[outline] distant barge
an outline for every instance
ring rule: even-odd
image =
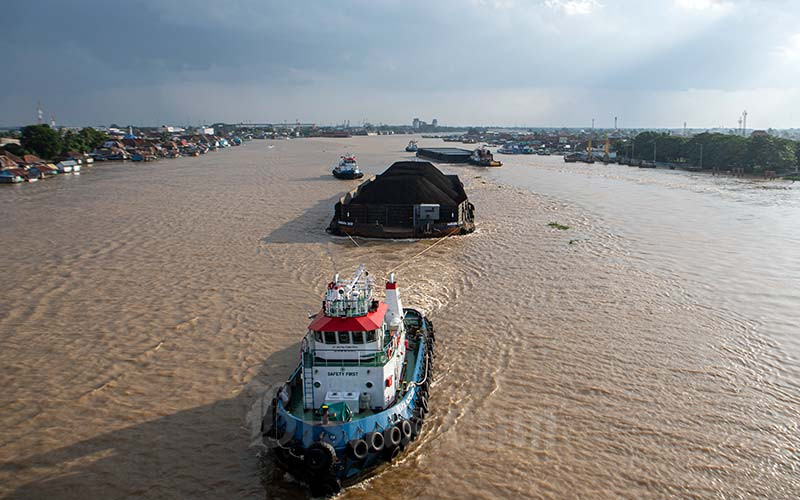
[[[472,151],[459,148],[419,148],[416,155],[421,158],[426,158],[434,160],[438,162],[447,163],[468,163],[472,154]]]
[[[366,181],[340,199],[335,206],[335,213],[327,231],[332,234],[382,238],[414,238],[437,237],[474,232],[474,207],[468,200],[463,185],[457,175],[445,175],[429,162],[415,161],[403,161],[395,163],[383,173]]]

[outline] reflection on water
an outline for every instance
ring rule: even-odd
[[[419,258],[412,258],[432,242],[358,240],[359,245],[324,234],[336,198],[357,183],[330,178],[329,165],[345,151],[355,152],[365,173],[377,173],[405,154],[406,137],[363,138],[262,142],[204,156],[142,165],[97,165],[80,176],[0,189],[0,243],[6,271],[0,281],[0,429],[0,495],[19,497],[296,497],[304,490],[270,467],[260,471],[247,416],[263,390],[289,376],[299,353],[298,340],[330,274],[365,263],[378,277],[397,265],[405,303],[428,310],[439,330],[440,367],[433,387],[431,420],[423,439],[400,462],[341,495],[347,499],[379,495],[460,498],[475,496],[742,496],[793,497],[797,491],[798,345],[792,333],[800,286],[798,191],[790,186],[612,166],[565,165],[558,157],[506,157],[504,168],[444,167],[464,180],[479,219],[476,233],[443,242]],[[571,226],[565,232],[547,226],[551,221]]]

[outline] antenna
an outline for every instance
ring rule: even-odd
[[[743,117],[743,135],[746,136],[747,124],[746,126],[747,116],[748,114],[746,110],[744,110],[742,115]]]
[[[43,120],[43,112],[41,108],[41,101],[37,101],[37,122],[40,126],[41,125]]]

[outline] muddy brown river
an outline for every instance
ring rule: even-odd
[[[289,376],[299,360],[299,341],[334,271],[350,274],[362,261],[379,278],[396,266],[404,304],[425,310],[437,326],[438,358],[425,433],[399,461],[339,495],[345,498],[797,498],[800,492],[800,186],[621,166],[564,164],[560,157],[498,156],[506,165],[490,170],[464,166],[440,167],[460,176],[476,209],[477,232],[445,240],[418,257],[433,241],[380,241],[329,237],[325,232],[336,199],[358,182],[334,180],[329,170],[341,153],[353,152],[366,173],[378,173],[405,154],[408,136],[247,142],[244,146],[201,156],[141,164],[101,164],[74,175],[0,189],[0,496],[11,498],[303,498],[306,489],[258,458],[257,417],[262,394]],[[420,139],[420,146],[442,145],[437,139]],[[566,231],[547,226],[552,222],[570,226]]]

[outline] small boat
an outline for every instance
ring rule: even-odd
[[[36,167],[41,173],[41,178],[53,177],[59,174],[59,170],[55,165],[51,164],[40,164]]]
[[[511,143],[506,143],[501,147],[497,149],[497,152],[501,154],[520,154],[520,152],[518,148],[515,144]]]
[[[481,147],[474,150],[471,155],[469,159],[469,163],[474,165],[486,167],[498,167],[502,166],[502,163],[493,159],[493,156],[490,150],[485,147]]]
[[[351,280],[341,279],[337,273],[324,292],[322,311],[315,315],[301,343],[301,359],[289,380],[278,389],[262,416],[261,431],[263,444],[274,452],[278,464],[296,479],[309,485],[312,496],[330,495],[365,478],[381,464],[394,461],[422,432],[423,420],[428,411],[428,392],[431,382],[435,341],[433,324],[419,311],[402,306],[395,274],[390,274],[385,286],[385,299],[382,303],[373,298],[373,280],[361,264]]]
[[[577,162],[579,158],[577,153],[570,153],[572,154],[568,154],[564,155],[564,162],[569,163],[575,163]]]
[[[332,171],[335,178],[342,179],[358,179],[363,177],[363,173],[358,166],[355,157],[351,155],[346,155],[341,157],[338,163]]]
[[[0,170],[0,183],[21,183],[26,179],[22,176],[24,175],[24,170],[15,168],[15,169]]]
[[[78,171],[80,168],[76,161],[72,160],[62,160],[56,165],[60,173],[66,174],[67,173],[71,173],[75,171],[75,167],[78,167]]]
[[[419,150],[418,146],[417,141],[411,139],[405,149],[406,152],[415,152]]]
[[[31,167],[26,168],[26,175],[25,180],[28,182],[35,182],[42,178],[43,176],[42,172],[36,167]]]

